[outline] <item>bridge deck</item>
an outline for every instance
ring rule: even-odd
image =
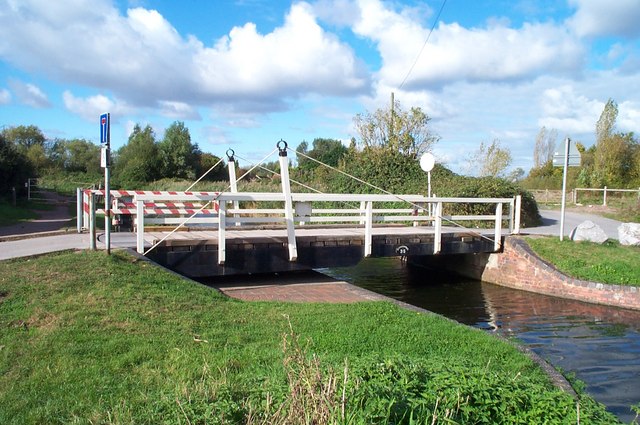
[[[218,232],[211,230],[193,230],[172,233],[156,231],[145,231],[145,241],[154,243],[167,238],[148,254],[153,259],[183,274],[194,277],[294,270],[307,270],[312,268],[346,266],[354,265],[363,258],[365,231],[364,227],[342,226],[334,227],[300,226],[296,228],[297,261],[291,262],[288,258],[288,245],[286,229],[274,228],[246,229],[227,228],[225,232],[226,262],[220,266],[217,261],[218,243]],[[384,226],[372,228],[372,257],[433,255],[435,228],[427,226]],[[474,230],[450,227],[442,229],[442,254],[485,252],[494,252],[493,230]]]

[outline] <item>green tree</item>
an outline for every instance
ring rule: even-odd
[[[196,178],[196,169],[198,161],[199,149],[197,145],[192,144],[189,130],[185,126],[183,122],[176,121],[169,126],[166,130],[163,138],[158,145],[161,162],[161,166],[160,171],[161,177],[192,179]]]
[[[33,176],[32,166],[23,153],[17,148],[15,144],[7,140],[2,132],[0,132],[0,195],[8,195],[14,186],[19,192],[23,187],[28,178]]]
[[[632,176],[634,168],[634,147],[637,143],[633,136],[633,133],[621,133],[615,132],[615,128],[618,112],[618,107],[615,101],[609,99],[604,108],[596,125],[596,148],[594,158],[594,170],[591,182],[600,185],[610,185],[620,187],[626,186],[629,182]]]
[[[114,177],[119,185],[131,189],[135,189],[159,177],[160,163],[159,149],[155,141],[155,135],[152,128],[148,125],[143,129],[137,124],[136,124],[126,144],[118,150],[114,167]]]
[[[309,151],[307,141],[303,141],[296,150],[324,164],[336,167],[349,149],[343,145],[341,141],[333,139],[321,138],[316,138],[313,142],[313,148]],[[298,168],[305,171],[316,169],[320,164],[301,155],[298,155]]]
[[[210,153],[203,152],[196,156],[196,173],[198,178],[208,171],[210,172],[202,179],[206,181],[224,181],[228,180],[228,171],[224,163],[219,163],[215,169],[209,170],[220,161],[220,158]]]
[[[37,145],[43,146],[45,144],[46,138],[40,129],[34,125],[25,126],[20,124],[19,126],[9,127],[3,130],[2,132],[6,140],[10,143],[12,143],[18,147],[24,154],[31,147]]]
[[[495,139],[489,144],[481,142],[479,149],[470,156],[468,163],[468,169],[472,172],[477,169],[476,174],[480,177],[501,177],[512,162],[512,157],[508,148],[503,148],[499,140]]]
[[[413,107],[407,111],[403,110],[399,102],[394,102],[393,108],[379,109],[372,113],[357,114],[353,121],[359,137],[359,143],[362,148],[384,148],[399,152],[404,155],[416,158],[422,154],[431,150],[433,146],[440,138],[431,132],[428,125],[430,118],[424,113],[420,107]]]

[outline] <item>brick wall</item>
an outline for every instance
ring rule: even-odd
[[[640,288],[631,286],[613,285],[585,281],[565,276],[548,263],[536,256],[522,239],[517,237],[506,237],[503,253],[493,254],[481,254],[460,256],[457,260],[455,265],[450,263],[448,267],[455,267],[455,271],[473,278],[508,287],[554,296],[600,304],[617,306],[636,310],[640,310]]]

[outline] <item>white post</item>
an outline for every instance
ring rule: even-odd
[[[293,204],[291,194],[289,175],[289,164],[287,154],[287,143],[281,140],[277,145],[279,151],[279,162],[282,188],[285,199],[285,218],[287,230],[288,247],[289,255],[289,260],[293,262],[297,260],[297,248],[295,235],[294,216]]]
[[[373,215],[373,207],[372,209],[373,201],[366,201],[365,218],[365,236],[364,257],[370,257],[372,253],[372,237]]]
[[[496,203],[495,222],[494,246],[494,251],[498,251],[501,247],[502,229],[502,203]]]
[[[564,235],[565,210],[566,200],[566,192],[567,176],[569,156],[570,139],[566,137],[565,144],[565,156],[564,161],[563,180],[562,191],[561,210],[560,233],[560,241],[563,241]]]
[[[136,204],[136,230],[137,252],[144,255],[144,201],[139,200],[135,200]]]
[[[441,201],[437,202],[435,210],[435,219],[434,224],[435,222],[434,244],[434,254],[440,253],[441,249],[442,224],[442,209],[443,205]]]
[[[88,206],[89,204],[89,196],[87,192],[88,191],[83,191],[82,195],[83,197],[83,215],[82,222],[86,229],[88,229],[89,219],[89,207],[85,212],[84,207],[85,203]]]
[[[521,220],[521,210],[522,198],[521,194],[516,196],[514,215],[515,213],[514,220],[514,227],[512,231],[513,234],[519,234],[520,232]]]
[[[230,189],[231,193],[238,193],[237,185],[236,168],[236,164],[234,156],[234,151],[230,149],[227,151],[228,163],[228,169],[230,185]],[[239,201],[235,200],[237,201],[233,201],[233,209],[239,209]],[[239,226],[242,224],[236,221],[235,226]],[[238,217],[238,214],[234,214],[234,217]]]
[[[76,204],[77,224],[77,233],[81,233],[83,222],[82,224],[83,216],[83,202],[82,189],[78,187],[76,190],[76,198],[77,206]]]
[[[89,202],[89,224],[90,246],[90,250],[96,250],[96,228],[95,205],[95,196],[92,191],[89,195],[88,204]]]
[[[108,164],[105,168],[105,194],[104,198],[105,204],[105,242],[107,255],[110,255],[111,249],[110,233],[111,227],[111,216],[110,193],[110,168]],[[109,155],[108,148],[107,149],[107,155]]]
[[[224,201],[219,203],[218,218],[219,218],[218,229],[218,265],[224,265],[226,258],[226,201]]]
[[[360,208],[361,214],[359,214],[363,216],[363,220],[362,218],[359,223],[363,226],[366,222],[366,203],[365,201],[361,201],[360,204]]]
[[[607,207],[607,186],[604,186],[603,202],[603,206]]]

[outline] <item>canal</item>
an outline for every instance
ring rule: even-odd
[[[357,267],[322,269],[322,273],[367,289],[443,315],[464,324],[519,340],[537,354],[565,373],[573,374],[586,384],[586,391],[627,424],[637,416],[630,409],[631,405],[640,403],[640,312],[551,297],[502,287],[404,264],[399,259],[365,259]]]

